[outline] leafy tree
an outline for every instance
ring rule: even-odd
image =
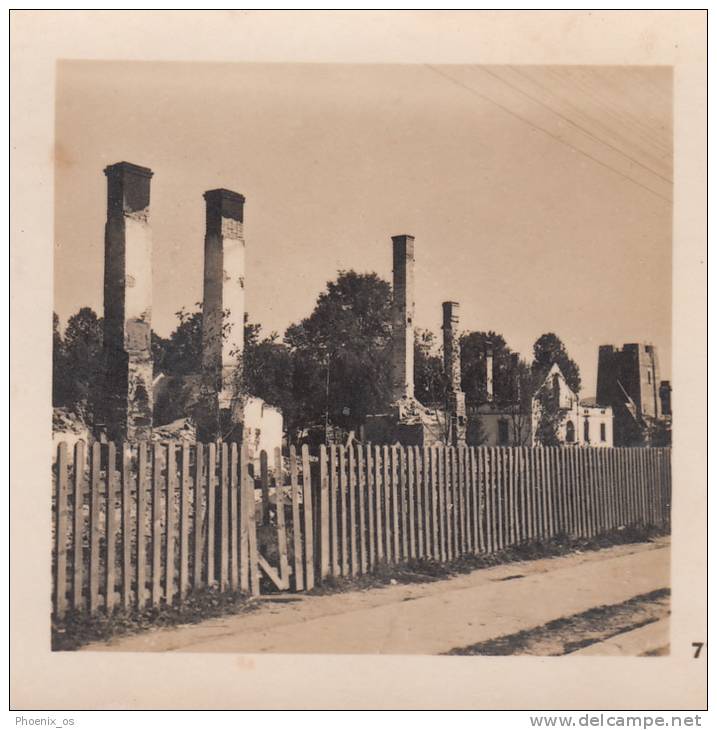
[[[446,389],[446,382],[441,351],[434,334],[430,330],[416,329],[414,337],[414,374],[415,396],[417,400],[424,404],[444,403]]]
[[[302,423],[294,422],[297,427],[319,422],[353,429],[363,423],[367,414],[380,412],[387,406],[390,395],[391,288],[387,282],[374,273],[360,274],[353,271],[340,271],[336,280],[327,283],[326,290],[320,294],[313,312],[309,317],[289,327],[284,336],[294,361],[293,388],[297,414],[302,414]]]
[[[552,387],[547,383],[538,389],[535,396],[537,401],[538,415],[535,433],[535,439],[536,443],[546,446],[558,446],[560,443],[558,436],[558,430],[563,418],[559,408],[559,404],[556,399]]]
[[[493,400],[499,408],[515,403],[516,396],[514,362],[511,351],[501,334],[489,330],[489,332],[468,332],[461,337],[461,364],[462,386],[468,402],[480,404],[485,403],[488,399],[486,384],[486,354],[489,346],[493,353]]]
[[[261,398],[269,404],[291,410],[290,395],[291,367],[288,348],[278,342],[278,335],[274,332],[265,338],[261,338],[261,325],[246,321],[244,327],[244,347],[242,357],[242,391]],[[202,369],[202,308],[197,304],[198,310],[188,312],[184,307],[176,313],[179,323],[169,337],[165,338],[153,333],[152,345],[155,371],[177,376],[199,374]]]
[[[543,379],[553,364],[558,363],[567,383],[576,394],[580,392],[581,382],[579,367],[570,357],[561,339],[553,333],[546,333],[537,339],[533,347],[533,353],[534,357],[531,369],[537,380]]]
[[[53,312],[53,366],[52,375],[53,379],[52,396],[53,406],[66,406],[71,397],[72,390],[70,380],[70,374],[67,364],[67,357],[59,324],[59,318],[57,314]]]
[[[84,307],[69,318],[63,337],[60,333],[58,317],[53,316],[53,405],[62,406],[83,415],[87,414],[92,393],[102,372],[103,321],[90,307]]]

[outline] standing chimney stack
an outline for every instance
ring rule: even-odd
[[[448,442],[456,446],[465,446],[466,419],[465,396],[461,389],[461,359],[460,355],[458,302],[443,302],[443,316],[444,370],[448,385],[447,396],[447,405],[449,429]]]
[[[395,403],[414,400],[414,330],[413,323],[415,303],[414,296],[414,237],[409,235],[392,236],[393,249],[392,364],[392,398]]]
[[[245,244],[243,234],[243,213],[245,197],[227,189],[216,189],[203,193],[206,204],[206,231],[204,249],[204,273],[202,339],[202,367],[205,385],[209,389],[208,397],[213,400],[208,428],[215,432],[203,434],[214,438],[220,435],[227,441],[241,438],[242,407],[241,390],[241,365],[244,341],[244,312]]]
[[[492,343],[489,342],[486,347],[486,382],[487,402],[493,402],[494,397],[493,390],[493,352]]]
[[[107,435],[112,440],[147,440],[151,439],[153,410],[153,369],[151,343],[152,275],[152,239],[149,221],[150,183],[153,174],[151,169],[120,161],[105,168],[108,196],[105,235],[104,288],[104,358],[105,378],[100,409],[104,416]]]

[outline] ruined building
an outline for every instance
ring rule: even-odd
[[[629,343],[619,349],[611,345],[603,345],[599,347],[597,386],[597,402],[613,407],[615,422],[615,446],[627,446],[652,443],[656,429],[669,427],[671,416],[671,387],[669,381],[661,381],[657,350],[653,345],[644,343]]]
[[[202,313],[202,378],[204,409],[200,425],[203,438],[215,438],[220,434],[226,440],[241,440],[243,417],[242,364],[245,303],[244,299],[245,245],[243,234],[243,218],[245,198],[240,194],[224,189],[214,189],[203,194],[206,204],[206,228],[204,246],[203,308]]]
[[[244,278],[245,274],[243,226],[244,196],[225,189],[209,190],[204,196],[206,207],[206,233],[204,243],[204,277],[202,349],[202,372],[185,376],[153,376],[151,340],[152,279],[152,240],[149,215],[151,169],[122,161],[106,168],[108,198],[105,237],[104,302],[104,372],[95,400],[97,436],[117,441],[195,436],[193,422],[197,424],[196,435],[203,439],[245,440],[253,453],[281,446],[283,423],[281,411],[244,392],[241,376],[244,335]]]
[[[103,347],[104,375],[102,393],[97,398],[97,429],[113,440],[146,440],[151,437],[153,405],[152,388],[153,370],[151,342],[152,276],[152,239],[149,221],[150,183],[153,174],[150,169],[125,162],[119,162],[106,168],[107,186],[107,218],[105,231],[104,302],[104,332]]]
[[[471,403],[467,410],[468,414],[467,433],[466,438],[468,445],[481,446],[526,446],[531,444],[532,430],[532,417],[528,409],[523,406],[521,396],[517,354],[513,353],[511,357],[512,392],[507,402],[498,403],[494,395],[494,354],[492,346],[488,342],[485,352],[485,373],[486,397],[484,403]]]
[[[446,438],[445,428],[446,424],[445,414],[426,408],[414,396],[414,327],[413,322],[415,305],[414,282],[414,237],[409,235],[392,236],[393,252],[392,348],[391,353],[391,401],[385,413],[368,415],[363,431],[363,440],[378,444],[430,445],[444,442]]]
[[[614,421],[612,407],[605,405],[599,405],[580,400],[578,393],[573,390],[567,382],[559,366],[556,362],[550,369],[532,399],[532,423],[533,445],[538,445],[541,413],[541,394],[550,395],[557,407],[556,430],[555,435],[559,444],[598,447],[610,447],[614,445]]]
[[[459,332],[459,318],[458,314],[459,306],[457,302],[448,301],[443,303],[443,316],[444,370],[447,382],[446,404],[447,434],[447,442],[456,446],[466,446],[466,411],[465,394],[461,388],[461,358]]]

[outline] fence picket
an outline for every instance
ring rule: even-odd
[[[304,588],[303,569],[303,554],[301,534],[301,522],[299,500],[299,490],[297,460],[296,449],[294,445],[290,445],[290,466],[291,488],[292,510],[292,523],[294,562],[294,587],[296,591],[302,591]]]
[[[366,507],[367,495],[364,450],[363,446],[359,445],[356,448],[357,455],[358,501],[358,539],[359,561],[359,572],[365,574],[368,569],[368,562],[366,538]]]
[[[338,529],[338,500],[339,484],[337,456],[336,446],[332,444],[329,448],[329,469],[330,473],[329,492],[330,530],[330,544],[331,558],[330,563],[332,575],[336,576],[340,576]]]
[[[90,522],[89,526],[90,534],[89,586],[89,610],[91,615],[96,614],[99,606],[100,564],[100,536],[101,532],[100,519],[100,480],[101,458],[101,445],[98,441],[92,445],[91,455],[90,492]]]
[[[189,532],[190,528],[189,517],[190,501],[189,497],[190,489],[190,450],[189,443],[185,441],[182,443],[181,460],[180,489],[180,552],[179,581],[178,589],[180,601],[184,600],[189,588]]]
[[[421,485],[423,509],[422,524],[422,534],[423,546],[422,557],[433,558],[433,551],[432,528],[434,517],[432,511],[431,470],[431,454],[428,446],[423,446],[421,450]]]
[[[246,513],[249,572],[250,584],[250,594],[257,597],[260,593],[260,582],[259,559],[256,525],[256,516],[255,512],[256,506],[254,480],[249,471],[250,458],[246,441],[241,448],[240,466],[241,470],[240,479],[240,489],[246,494],[242,502],[242,511]]]
[[[73,518],[73,531],[72,535],[73,545],[73,554],[72,569],[73,573],[72,592],[73,607],[77,612],[83,608],[83,583],[84,563],[83,554],[84,532],[85,458],[85,445],[84,441],[77,441],[74,451]]]
[[[308,445],[304,444],[302,448],[302,488],[304,523],[305,583],[306,590],[313,590],[315,582],[314,543],[313,514],[313,486],[312,473]]]
[[[437,485],[438,507],[439,547],[441,561],[446,561],[448,557],[447,522],[446,490],[445,489],[445,465],[447,454],[447,450],[434,447],[434,453],[438,467],[438,481]]]
[[[220,515],[219,522],[219,553],[218,557],[219,569],[219,582],[220,590],[224,591],[228,588],[229,574],[229,537],[228,533],[229,523],[229,452],[227,443],[222,443],[220,451],[220,478],[218,498]]]
[[[450,523],[451,538],[450,548],[452,557],[456,557],[460,551],[460,531],[459,480],[457,464],[458,455],[456,447],[450,446],[447,454],[448,462],[446,473]]]
[[[463,487],[461,499],[461,509],[463,520],[463,553],[469,553],[473,552],[473,527],[471,517],[472,512],[471,507],[471,484],[470,461],[470,451],[467,447],[463,446],[460,450],[459,464],[463,478]]]
[[[399,448],[399,463],[398,467],[399,471],[398,498],[397,506],[399,514],[401,556],[404,561],[409,557],[408,547],[408,523],[407,525],[408,514],[407,493],[408,489],[407,482],[408,456],[410,452],[410,447],[406,448]]]
[[[415,511],[414,515],[415,531],[415,557],[421,558],[425,556],[424,551],[424,528],[423,524],[425,515],[423,504],[423,478],[424,466],[422,462],[422,452],[419,446],[413,446],[414,462],[414,495]]]
[[[322,581],[329,575],[330,569],[330,551],[329,544],[330,538],[329,493],[330,485],[327,458],[327,450],[325,445],[321,444],[319,449],[320,481],[319,512],[320,537],[319,539],[320,561],[320,569],[319,576]]]
[[[350,574],[355,577],[358,573],[358,554],[356,524],[356,462],[355,447],[351,445],[347,447],[348,455],[348,517],[347,521],[348,525],[350,560]]]
[[[54,612],[57,618],[64,618],[67,605],[67,594],[66,590],[67,574],[67,530],[68,508],[68,479],[67,446],[66,442],[61,442],[58,447],[56,467],[55,520],[55,571]]]
[[[167,604],[172,605],[174,594],[175,541],[176,522],[175,517],[175,495],[177,482],[176,475],[176,463],[175,444],[171,441],[167,443],[166,458],[166,484],[165,507],[166,512],[165,527],[165,597]]]
[[[154,449],[152,467],[152,605],[157,607],[162,599],[162,453],[164,449],[161,444],[155,444]]]
[[[383,528],[385,555],[387,562],[391,562],[393,558],[392,544],[391,515],[390,503],[391,491],[391,473],[390,452],[388,446],[384,446],[382,454],[383,468],[383,478],[382,482],[383,488],[383,513],[384,523]]]
[[[349,559],[348,552],[349,548],[348,531],[347,501],[348,481],[348,477],[346,471],[347,463],[345,446],[341,445],[338,447],[339,461],[339,506],[340,528],[340,558],[341,574],[345,577],[349,575]]]
[[[467,529],[469,532],[469,544],[470,552],[477,554],[480,549],[478,519],[477,473],[477,467],[474,447],[466,447],[466,474],[468,518],[467,521]]]
[[[381,446],[374,446],[374,471],[375,477],[374,481],[375,491],[375,505],[376,513],[375,518],[376,540],[376,547],[377,561],[382,562],[385,554],[383,548],[383,520],[382,507],[383,503],[382,456]]]
[[[262,450],[259,455],[260,463],[261,505],[259,519],[260,523],[265,526],[269,524],[269,486],[268,463],[268,456],[266,451]]]
[[[202,507],[204,500],[204,447],[201,443],[197,443],[195,449],[195,459],[193,507],[193,585],[196,590],[203,586],[203,553],[202,549],[203,543],[202,537],[204,520],[202,513]]]
[[[116,567],[116,537],[118,528],[116,506],[117,489],[116,468],[116,445],[110,441],[107,448],[105,519],[105,545],[106,549],[105,574],[105,608],[108,614],[114,610],[115,602]]]
[[[240,512],[243,508],[241,501],[241,477],[237,442],[232,442],[229,446],[228,485],[228,498],[229,502],[228,523],[229,564],[228,578],[230,590],[234,592],[240,590],[240,553],[242,562],[246,564],[246,574],[248,578],[248,530],[240,525]]]
[[[475,513],[475,518],[477,534],[477,550],[483,553],[487,551],[486,542],[486,533],[484,519],[485,502],[484,493],[485,466],[483,456],[483,449],[478,447],[471,447],[472,457],[474,468],[474,487],[476,504]]]
[[[147,444],[141,441],[138,446],[138,470],[137,477],[136,524],[135,528],[136,534],[136,576],[135,599],[137,607],[141,610],[145,607],[147,598],[146,585],[147,546],[147,522],[152,519],[148,512],[147,490],[151,487],[151,482],[148,478],[149,457]]]
[[[481,447],[480,451],[483,468],[482,495],[483,493],[484,511],[483,520],[485,528],[486,551],[490,553],[494,552],[495,548],[493,524],[493,497],[492,493],[493,471],[493,465],[490,456],[490,451],[489,447]]]
[[[408,557],[414,560],[417,556],[416,506],[416,491],[415,484],[416,472],[416,446],[409,446],[406,453],[407,465],[407,489],[406,496],[408,540]]]
[[[505,546],[504,539],[504,509],[505,487],[505,481],[504,458],[505,450],[500,447],[494,448],[494,455],[496,467],[496,473],[497,477],[495,485],[496,497],[496,520],[497,546],[498,550],[502,550]]]
[[[371,445],[367,445],[365,455],[366,463],[366,486],[367,508],[367,532],[368,554],[368,569],[373,569],[376,564],[376,540],[375,517],[375,482],[373,454]]]
[[[122,445],[121,462],[121,518],[122,552],[121,564],[122,568],[122,606],[125,611],[131,607],[132,584],[132,503],[132,480],[130,460],[130,445],[125,441]]]
[[[216,444],[211,442],[208,446],[207,473],[207,499],[206,514],[207,528],[206,532],[207,536],[207,540],[205,546],[206,562],[207,570],[206,574],[207,585],[211,587],[216,585],[216,569],[215,560],[216,536],[215,527],[217,510],[216,499]]]
[[[393,542],[392,546],[393,560],[396,562],[400,561],[400,537],[399,516],[398,487],[398,455],[399,449],[395,445],[391,447],[391,532]]]
[[[274,451],[274,471],[275,493],[277,536],[277,542],[279,557],[279,571],[281,579],[286,590],[290,586],[287,541],[285,522],[284,481],[283,468],[283,461],[280,447],[276,447]]]

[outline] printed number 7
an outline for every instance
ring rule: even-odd
[[[704,645],[704,642],[693,642],[691,646],[695,648],[695,651],[693,657],[694,658],[699,658],[702,649]]]

